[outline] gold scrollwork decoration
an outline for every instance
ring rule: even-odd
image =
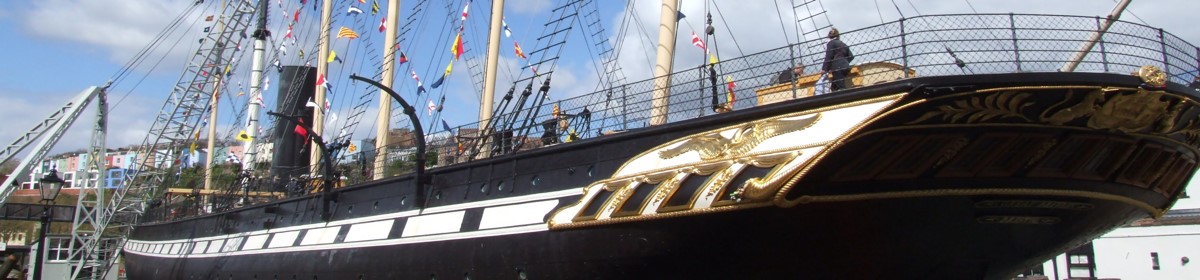
[[[1174,118],[1182,108],[1181,106],[1170,106],[1171,102],[1162,100],[1165,92],[1159,91],[1139,90],[1133,93],[1115,93],[1097,111],[1089,120],[1087,124],[1090,128],[1122,131],[1128,133],[1150,130],[1154,132],[1166,132],[1174,126]],[[1173,120],[1162,121],[1164,118]]]
[[[732,138],[727,138],[716,132],[696,136],[685,141],[676,147],[658,152],[661,159],[670,159],[691,151],[698,152],[702,160],[712,160],[721,158],[742,156],[766,140],[776,136],[805,129],[816,123],[821,118],[819,113],[804,118],[794,119],[773,119],[751,122],[736,129]]]
[[[681,182],[684,177],[685,179],[687,175],[679,175],[681,176],[676,176],[669,179],[660,184],[658,188],[654,194],[652,198],[652,204],[658,205],[674,192],[679,187]]]
[[[938,106],[937,110],[928,112],[915,120],[905,124],[916,124],[940,116],[945,120],[953,122],[965,121],[967,123],[975,123],[1002,118],[1015,118],[1030,121],[1022,111],[1026,107],[1033,103],[1025,100],[1032,95],[1029,93],[1009,91],[996,94],[991,94],[984,96],[973,96],[969,98],[957,100],[951,105]]]

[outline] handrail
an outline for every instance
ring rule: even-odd
[[[999,14],[975,14],[929,15],[906,18],[841,33],[841,38],[855,53],[854,65],[885,64],[902,70],[882,74],[861,72],[861,76],[881,83],[916,76],[920,77],[1009,73],[1056,73],[1096,31],[1098,17],[1003,13]],[[533,120],[510,129],[527,133],[511,137],[514,152],[565,142],[570,138],[587,138],[648,126],[653,77],[576,96],[552,91],[548,94],[553,100],[538,107],[495,114],[493,120],[533,115]],[[1079,62],[1077,72],[1131,73],[1141,66],[1152,65],[1162,68],[1174,83],[1187,84],[1200,73],[1200,48],[1158,28],[1125,21],[1115,21],[1106,33],[1096,42],[1097,46]],[[796,49],[825,41],[810,40],[733,58],[723,58],[718,63],[719,101],[728,105],[726,109],[738,110],[760,105],[759,91],[780,89],[790,92],[793,88],[774,81],[781,71],[789,71],[797,60],[808,74],[818,73],[824,53],[794,53]],[[708,74],[698,64],[670,75],[671,108],[667,118],[669,123],[718,114],[713,110],[711,88]],[[436,155],[434,167],[487,158],[486,154],[471,156],[470,146],[484,141],[479,132],[478,122],[449,129],[435,129],[424,134],[429,152]],[[390,150],[388,163],[404,161],[415,153],[414,141],[397,138]],[[372,180],[369,176],[348,172],[337,185],[350,185]],[[251,191],[279,191],[281,182],[263,181],[255,183]],[[735,81],[732,102],[725,96],[727,89],[726,77]],[[171,207],[156,209],[158,219],[170,219]],[[806,76],[798,79],[812,83],[816,77]],[[537,141],[541,137],[560,137],[556,140]],[[357,169],[352,163],[342,168]],[[884,79],[878,75],[897,75]],[[303,190],[291,195],[306,195]],[[794,96],[777,95],[790,100]],[[811,87],[794,89],[811,91]],[[763,98],[762,103],[775,101]]]

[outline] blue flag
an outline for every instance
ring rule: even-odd
[[[445,131],[452,131],[452,129],[444,119],[442,121],[443,128],[444,126]]]
[[[441,86],[444,81],[445,77],[445,75],[443,75],[436,81],[430,86],[435,89]]]

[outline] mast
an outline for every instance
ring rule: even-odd
[[[1075,54],[1071,60],[1060,69],[1061,72],[1073,72],[1078,65],[1091,50],[1097,42],[1118,19],[1126,7],[1130,4],[1131,0],[1124,0],[1119,2],[1112,12],[1108,15],[1106,19],[1088,41],[1084,42],[1079,51]]]
[[[259,17],[257,21],[256,29],[253,34],[254,41],[252,57],[250,84],[250,94],[248,106],[248,123],[245,131],[249,139],[245,145],[242,167],[243,171],[254,171],[257,152],[255,145],[259,122],[259,111],[260,105],[254,104],[254,101],[260,99],[262,94],[262,85],[263,71],[265,60],[265,49],[266,39],[269,35],[267,28],[268,1],[259,1],[259,8],[258,6]]]
[[[502,26],[504,0],[494,0],[492,4],[492,10],[491,19],[488,36],[487,56],[485,64],[485,76],[483,93],[481,99],[479,118],[479,129],[483,129],[488,128],[493,112],[494,95],[497,72],[500,37]],[[487,134],[480,130],[477,134],[482,135]],[[484,151],[486,155],[488,151]]]
[[[376,123],[377,123],[374,166],[372,174],[373,179],[382,179],[384,176],[384,167],[386,163],[388,136],[390,129],[390,118],[392,107],[392,99],[388,93],[381,89],[379,95],[379,111]],[[385,17],[387,18],[385,34],[384,55],[384,62],[382,66],[382,84],[390,88],[393,84],[394,80],[395,60],[396,50],[395,50],[397,27],[399,15],[400,0],[389,0],[387,10]]]
[[[207,190],[211,189],[212,181],[212,171],[215,142],[215,136],[216,116],[218,112],[220,86],[221,79],[219,76],[214,78],[214,89],[210,107],[211,110],[208,121],[207,142],[207,148],[204,178],[204,189]]]
[[[213,91],[211,99],[210,110],[211,110],[208,121],[207,142],[207,148],[204,177],[204,189],[208,190],[212,188],[212,171],[215,142],[215,136],[216,118],[218,111],[219,99],[219,95],[221,84],[221,74],[214,76]],[[219,32],[224,33],[224,15],[221,15],[221,19],[218,20],[218,28]],[[227,2],[222,0],[221,7],[221,12],[226,9]],[[219,66],[225,62],[218,58],[215,64]],[[214,46],[220,46],[221,42],[217,42]],[[219,71],[216,73],[224,73]]]
[[[322,59],[328,56],[329,48],[332,1],[322,1],[323,5],[318,56],[317,56],[317,72],[318,78],[326,76],[328,67],[326,61]],[[312,128],[312,132],[318,135],[322,135],[324,120],[324,110],[326,87],[322,86],[318,86],[315,90],[314,102],[318,105],[313,108]],[[315,152],[310,154],[310,174],[315,176],[321,174],[321,169],[319,165],[322,155]]]
[[[660,25],[658,43],[656,55],[656,63],[653,74],[654,78],[652,108],[650,119],[650,125],[658,125],[666,123],[667,119],[669,90],[671,86],[670,75],[672,73],[674,52],[675,48],[675,39],[677,27],[678,0],[663,0],[660,16]]]

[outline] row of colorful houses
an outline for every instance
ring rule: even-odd
[[[104,175],[100,183],[103,188],[120,188],[124,177],[127,173],[140,168],[151,167],[162,167],[172,165],[185,167],[200,166],[207,164],[208,151],[204,149],[186,150],[175,156],[157,157],[153,155],[144,155],[131,148],[108,149],[101,163],[106,169],[97,173]],[[37,181],[53,170],[65,181],[64,188],[77,188],[83,186],[85,179],[96,179],[98,175],[85,176],[90,154],[81,151],[58,154],[50,157],[32,166],[30,171],[20,183],[22,189],[35,189]],[[237,145],[219,146],[214,148],[214,163],[235,163],[245,156],[245,150],[243,146]],[[269,144],[259,154],[269,154]],[[268,161],[269,158],[261,158],[257,161]]]

